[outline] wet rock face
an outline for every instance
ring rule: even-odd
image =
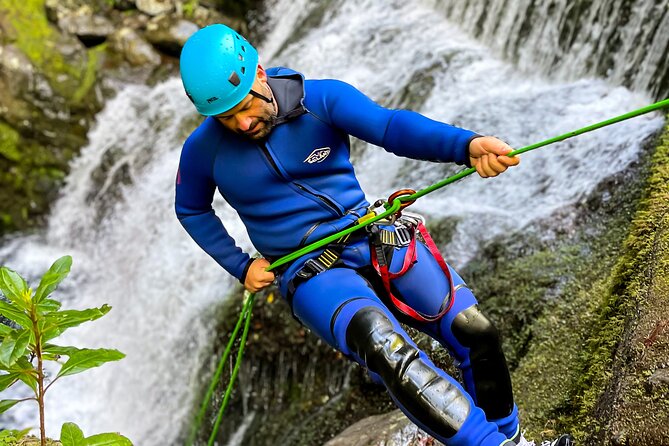
[[[107,36],[113,32],[114,28],[110,20],[95,11],[98,11],[102,13],[109,9],[108,5],[74,0],[58,1],[60,0],[46,0],[45,5],[45,10],[49,20],[57,25],[65,33],[77,36],[86,47],[92,47],[102,43],[106,40]]]
[[[328,442],[323,446],[348,446],[352,445],[363,446],[441,446],[442,444],[419,429],[398,410],[385,414],[372,416],[364,419],[353,425]]]
[[[11,44],[0,48],[0,66],[2,69],[0,73],[0,83],[5,87],[0,92],[0,114],[6,118],[11,114],[16,113],[16,110],[9,105],[13,103],[13,94],[22,93],[28,90],[33,83],[35,68],[27,57],[15,46]],[[9,119],[13,121],[16,119]]]
[[[652,374],[648,380],[648,382],[650,385],[650,392],[663,390],[663,388],[669,388],[669,368],[663,368],[658,370],[657,370]]]
[[[149,15],[154,16],[161,14],[170,12],[175,9],[175,0],[136,0],[135,4],[136,4],[137,9]]]
[[[86,47],[92,47],[104,42],[109,35],[115,30],[110,21],[101,16],[86,13],[76,14],[66,16],[59,21],[59,26],[68,33],[76,35]]]
[[[153,19],[147,24],[146,31],[146,39],[153,45],[165,53],[175,57],[179,56],[182,48],[188,38],[199,29],[199,26],[192,22],[175,16],[164,15]]]
[[[37,0],[30,2],[19,0],[3,0],[0,12],[0,237],[9,232],[42,225],[50,203],[57,195],[58,189],[67,173],[69,161],[86,142],[86,133],[107,98],[114,93],[113,85],[131,82],[154,82],[178,73],[178,57],[185,40],[200,27],[215,23],[225,23],[243,32],[247,31],[245,18],[225,15],[216,10],[217,2],[205,5],[196,2],[179,0]]]
[[[160,55],[156,49],[131,28],[127,27],[123,27],[114,32],[110,38],[110,46],[122,56],[131,66],[155,66],[161,63]]]

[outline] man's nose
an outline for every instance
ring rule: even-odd
[[[241,131],[248,131],[253,121],[253,118],[249,116],[238,116],[237,118],[238,126]]]

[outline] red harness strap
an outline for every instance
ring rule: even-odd
[[[453,280],[449,269],[423,223],[422,222],[413,228],[411,240],[404,258],[403,265],[399,272],[395,273],[390,272],[383,249],[383,245],[374,243],[371,252],[371,257],[372,263],[375,269],[379,274],[383,282],[385,288],[391,300],[400,312],[422,322],[433,322],[442,318],[451,308],[454,302],[455,294]],[[448,304],[443,307],[437,315],[426,315],[414,309],[398,298],[392,293],[390,281],[403,275],[415,264],[417,255],[416,246],[416,230],[418,230],[423,238],[428,249],[440,266],[448,281],[450,289],[448,299]]]

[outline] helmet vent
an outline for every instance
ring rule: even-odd
[[[241,69],[241,73],[244,74],[245,74],[246,69],[244,69],[246,68],[242,66]]]
[[[241,50],[244,52],[246,52],[246,50],[244,46],[242,44],[241,46]]]
[[[236,71],[232,71],[232,72],[229,77],[228,80],[232,85],[236,87],[239,86],[240,83],[240,79]]]
[[[245,60],[244,59],[242,54],[238,54],[238,59],[241,61]]]

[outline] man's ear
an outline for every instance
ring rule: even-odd
[[[263,67],[259,64],[258,63],[256,77],[258,80],[265,81],[267,80],[267,76],[265,71]]]

